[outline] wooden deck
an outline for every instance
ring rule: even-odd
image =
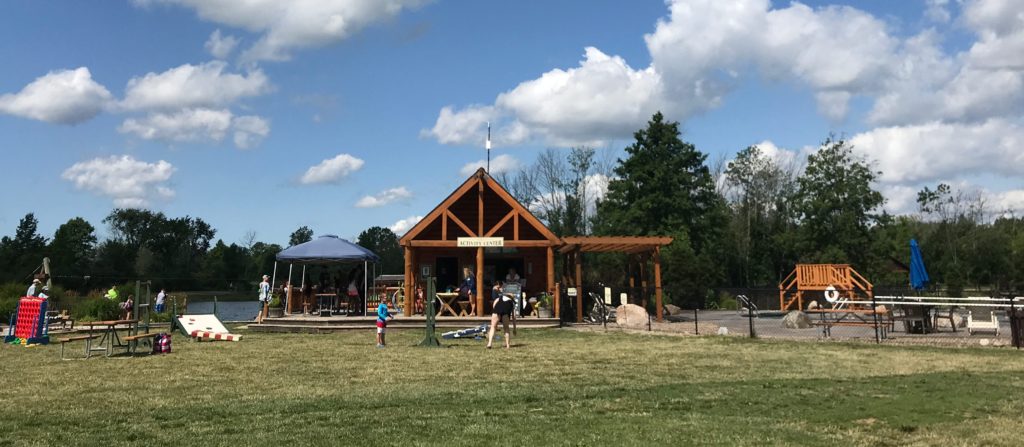
[[[374,330],[376,317],[372,316],[340,316],[324,317],[305,315],[294,315],[280,318],[266,318],[263,324],[249,324],[248,329],[255,332],[282,333],[325,333],[350,330]],[[490,322],[490,316],[485,317],[437,317],[435,326],[443,331],[474,327]],[[425,328],[426,320],[424,316],[415,316],[407,317],[398,315],[395,319],[388,322],[388,330],[403,330],[414,329],[421,330]],[[517,328],[555,328],[560,327],[559,319],[553,318],[524,317],[517,320]]]

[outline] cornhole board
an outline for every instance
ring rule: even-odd
[[[198,314],[196,315],[183,315],[176,318],[177,323],[183,334],[197,339],[216,340],[225,340],[238,341],[242,336],[233,333],[232,335],[215,314]]]

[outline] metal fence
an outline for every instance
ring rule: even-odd
[[[666,306],[663,322],[654,321],[655,310],[652,300],[642,301],[651,318],[647,325],[630,325],[635,329],[699,335],[725,335],[772,339],[819,341],[823,340],[868,342],[882,344],[922,344],[956,346],[987,345],[1024,347],[1024,298],[1009,294],[972,298],[952,298],[918,294],[910,295],[906,288],[876,289],[875,299],[862,299],[836,305],[821,298],[819,308],[797,312],[786,312],[779,309],[778,288],[744,289],[735,288],[715,291],[728,299],[715,302],[728,304],[729,309],[716,308],[708,302],[690,302],[688,306]],[[583,307],[584,325],[594,328],[617,329],[621,327],[610,309],[621,304],[614,296],[609,306],[603,294],[584,289]],[[562,290],[562,321],[570,324],[576,321],[576,299]],[[636,288],[625,292],[643,296],[650,293],[649,289]]]

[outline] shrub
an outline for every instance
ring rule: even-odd
[[[91,295],[80,302],[73,310],[72,314],[75,318],[83,321],[98,320],[109,320],[116,319],[120,316],[121,310],[118,302],[101,297]]]
[[[8,324],[17,307],[19,298],[12,298],[2,297],[0,300],[0,318],[4,324]]]

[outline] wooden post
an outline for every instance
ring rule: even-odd
[[[483,280],[484,258],[484,247],[477,247],[477,258],[476,285],[477,289],[476,294],[476,304],[477,316],[484,316],[483,302],[484,285]]]
[[[656,306],[657,306],[656,311],[657,321],[662,323],[663,317],[663,306],[662,287],[661,278],[660,255],[660,247],[655,247],[653,258],[654,264],[654,278],[655,284]]]
[[[404,315],[407,317],[412,316],[413,308],[412,301],[414,291],[415,293],[414,280],[415,276],[414,265],[414,249],[410,246],[405,247],[405,276],[404,274],[405,281],[404,288],[405,298]]]
[[[556,319],[560,318],[560,284],[556,282],[553,294],[553,308],[554,316]]]
[[[554,251],[553,247],[549,246],[546,251],[547,265],[546,271],[547,275],[547,289],[549,293],[553,293],[555,285],[554,274]]]
[[[582,272],[581,253],[578,249],[574,254],[575,270],[575,278],[577,293],[576,299],[577,323],[581,323],[583,320],[583,311],[582,307],[583,299]]]

